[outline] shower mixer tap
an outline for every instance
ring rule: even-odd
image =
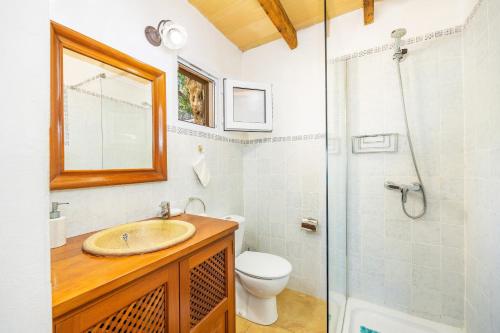
[[[416,182],[409,184],[410,185],[404,184],[397,184],[393,182],[389,181],[387,181],[384,183],[384,187],[390,190],[401,190],[405,189],[409,191],[416,192],[421,190],[421,184]]]
[[[387,189],[395,191],[400,191],[402,196],[402,202],[405,203],[407,202],[407,196],[408,192],[418,192],[422,190],[422,185],[419,183],[413,182],[415,183],[407,184],[397,184],[393,182],[389,181],[386,181],[383,186]]]

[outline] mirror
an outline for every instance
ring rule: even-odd
[[[51,86],[52,111],[51,116],[51,189],[59,189],[132,183],[151,181],[166,180],[165,73],[142,63],[122,53],[56,23],[52,23]]]
[[[65,48],[63,52],[64,92],[64,147],[65,151],[64,158],[65,170],[90,170],[123,169],[152,168],[152,82],[142,78]]]

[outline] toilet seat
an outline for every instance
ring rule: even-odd
[[[274,280],[283,278],[289,276],[292,270],[291,264],[285,259],[275,255],[264,253],[249,251],[245,251],[236,258],[235,268],[237,272],[257,279],[268,280]]]

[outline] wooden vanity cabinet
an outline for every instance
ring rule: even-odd
[[[54,319],[54,333],[60,333],[215,333],[235,333],[234,257],[233,236],[231,235],[208,245],[174,262],[162,267],[65,314]]]

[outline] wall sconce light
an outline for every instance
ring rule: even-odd
[[[148,41],[154,46],[159,46],[163,42],[164,46],[170,49],[175,50],[180,49],[186,45],[188,36],[186,29],[170,20],[161,20],[156,29],[152,26],[147,26],[145,29],[145,35]]]

